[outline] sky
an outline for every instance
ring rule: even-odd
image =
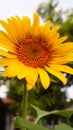
[[[70,99],[73,99],[73,86],[72,84],[70,88],[69,86],[66,90],[67,101],[70,101]]]
[[[3,19],[8,17],[12,15],[16,15],[16,14],[20,16],[25,15],[29,15],[27,16],[32,17],[32,15],[36,10],[39,4],[43,2],[47,2],[49,0],[0,0],[0,18],[4,18]],[[64,10],[70,8],[72,8],[73,6],[73,0],[57,0],[55,1],[59,1],[59,6],[58,7],[63,9]]]
[[[49,0],[0,0],[0,19],[5,19],[11,16],[19,15],[20,16],[26,15],[30,17],[32,20],[33,14],[34,13],[35,13],[37,8],[39,4],[43,2],[47,2]],[[70,9],[73,8],[73,0],[57,0],[59,3],[58,9],[63,9],[65,12],[66,9]],[[5,86],[1,86],[3,87],[0,87],[0,97],[5,97],[6,96],[6,92],[7,90]],[[70,87],[68,90],[69,94],[68,92],[69,99],[70,97],[73,98],[73,92],[72,94],[73,90],[73,85],[70,90]]]
[[[8,91],[6,87],[7,86],[2,85],[0,88],[0,98],[6,97],[6,92]]]

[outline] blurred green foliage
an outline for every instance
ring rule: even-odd
[[[39,5],[37,9],[37,13],[41,16],[44,22],[48,21],[46,20],[51,20],[53,24],[62,24],[63,22],[62,15],[63,17],[64,13],[61,9],[57,11],[56,9],[58,6],[59,2],[58,1],[50,0],[48,2],[44,2]]]

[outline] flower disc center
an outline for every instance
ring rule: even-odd
[[[49,57],[49,52],[47,50],[46,46],[42,46],[46,44],[42,41],[40,41],[36,39],[24,39],[26,40],[21,40],[17,46],[16,49],[17,54],[18,58],[23,64],[28,66],[37,68],[38,67],[45,67],[43,66],[47,64],[45,63],[47,63],[50,56]]]

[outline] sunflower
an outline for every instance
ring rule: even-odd
[[[3,76],[12,77],[17,76],[18,79],[22,79],[25,78],[27,82],[27,88],[28,90],[32,89],[37,81],[39,75],[41,82],[42,86],[46,89],[48,88],[50,84],[50,80],[49,73],[50,73],[58,78],[65,84],[66,84],[66,79],[63,73],[61,72],[67,72],[65,73],[73,74],[73,69],[66,65],[65,64],[71,61],[73,61],[73,43],[71,42],[66,42],[64,41],[68,38],[66,36],[60,37],[60,35],[58,31],[60,27],[61,26],[56,25],[52,28],[50,27],[52,22],[48,21],[43,25],[40,25],[39,15],[38,14],[34,14],[33,17],[33,22],[31,25],[30,19],[26,16],[24,16],[21,18],[17,16],[8,18],[7,21],[1,20],[0,19],[0,24],[3,26],[5,31],[1,30],[0,31],[0,66],[5,66],[5,69],[3,73]]]

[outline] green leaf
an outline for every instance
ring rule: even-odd
[[[64,117],[69,118],[73,115],[73,110],[60,110],[54,113],[57,115],[60,115]]]
[[[14,123],[15,128],[26,128],[30,130],[52,130],[50,129],[45,127],[38,124],[36,124],[32,122],[31,122],[19,117],[17,117]]]
[[[50,112],[44,111],[43,111],[37,107],[33,105],[31,106],[36,110],[37,114],[37,118],[35,122],[38,122],[42,117],[47,116],[52,114],[59,115],[64,117],[69,118],[73,115],[73,110],[55,110]]]
[[[73,130],[73,128],[66,124],[62,123],[60,124],[56,126],[55,125],[55,130]]]

